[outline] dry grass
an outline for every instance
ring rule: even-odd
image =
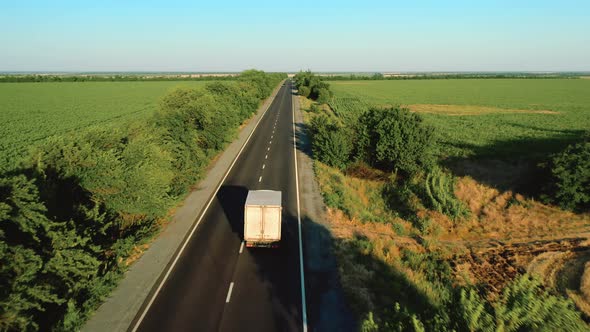
[[[557,251],[555,252],[545,252],[539,255],[532,260],[527,267],[527,272],[530,274],[535,275],[541,278],[545,285],[554,288],[557,282],[558,273],[561,269],[567,260],[571,259],[572,255],[570,252],[563,252]]]
[[[586,317],[590,317],[590,303],[582,296],[581,296],[579,292],[571,290],[567,290],[567,295],[574,303],[580,312],[581,311]]]
[[[467,204],[472,212],[472,219],[458,227],[456,232],[471,239],[499,239],[513,241],[527,241],[533,239],[545,239],[565,237],[569,234],[577,234],[590,231],[590,217],[586,214],[577,214],[546,205],[540,203],[509,191],[502,192],[497,189],[479,183],[469,177],[462,177],[458,181],[455,193],[458,198]]]
[[[590,262],[586,262],[585,266],[584,267],[584,272],[581,279],[580,284],[580,291],[584,296],[586,300],[590,300]]]
[[[423,210],[418,212],[418,218],[431,220],[431,227],[443,231],[417,235],[421,233],[408,221],[395,217],[387,222],[367,222],[347,217],[341,210],[329,209],[327,215],[333,234],[337,239],[346,240],[361,236],[372,243],[371,255],[400,271],[426,293],[434,294],[423,281],[423,276],[400,265],[400,250],[404,249],[419,253],[437,252],[445,259],[452,262],[454,279],[457,284],[486,284],[490,297],[496,296],[506,283],[512,280],[518,275],[528,271],[542,277],[546,285],[554,288],[567,275],[578,276],[578,285],[581,272],[567,267],[572,265],[572,259],[585,263],[574,250],[588,247],[588,235],[590,231],[588,215],[579,215],[548,206],[509,191],[502,191],[480,183],[469,177],[460,177],[456,187],[456,196],[469,207],[472,216],[456,224],[446,216],[435,211]],[[372,202],[377,198],[373,195],[367,195],[367,189],[383,182],[347,176],[342,184],[355,195],[363,206],[382,205],[382,202]],[[346,280],[360,282],[360,277],[356,275],[361,267],[354,267],[355,262],[344,262],[341,273]],[[319,182],[326,182],[328,170],[323,169]],[[355,258],[344,253],[339,253],[340,261]],[[587,278],[590,285],[590,271]],[[404,237],[398,234],[411,234]],[[357,173],[356,168],[350,173]]]
[[[409,108],[412,112],[423,113],[440,114],[452,116],[474,115],[493,114],[547,114],[554,115],[561,113],[549,110],[538,110],[516,109],[510,109],[477,105],[455,105],[433,104],[410,104],[402,106]]]
[[[590,317],[590,252],[584,252],[582,253],[578,253],[571,259],[566,262],[560,270],[557,289],[572,299],[576,306],[586,317]]]
[[[125,266],[129,266],[131,265],[142,256],[145,251],[149,248],[149,244],[141,244],[143,245],[138,245],[134,246],[131,253],[125,260]]]

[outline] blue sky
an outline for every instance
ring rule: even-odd
[[[271,71],[295,71],[301,69],[322,71],[590,71],[590,1],[582,0],[538,1],[369,1],[194,1],[151,1],[147,0],[109,1],[16,1],[0,0],[0,71],[239,71],[250,67]]]

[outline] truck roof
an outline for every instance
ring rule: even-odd
[[[255,205],[276,206],[281,206],[281,191],[265,190],[249,190],[245,205]]]

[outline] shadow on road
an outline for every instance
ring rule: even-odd
[[[216,195],[217,200],[219,201],[226,216],[229,221],[232,231],[238,235],[241,240],[243,238],[244,224],[244,206],[249,189],[243,186],[229,185],[222,185]]]

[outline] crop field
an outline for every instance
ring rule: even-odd
[[[0,139],[0,168],[12,168],[17,159],[24,154],[30,145],[47,137],[80,129],[92,125],[108,125],[131,119],[140,119],[152,113],[156,108],[159,98],[172,88],[179,86],[194,86],[206,84],[204,82],[164,82],[79,82],[57,83],[0,83],[0,123],[2,123]]]
[[[384,106],[400,104],[422,114],[426,121],[435,127],[438,134],[438,147],[442,156],[450,157],[493,156],[509,156],[550,152],[557,151],[572,140],[579,138],[585,130],[590,130],[590,80],[576,79],[455,79],[449,80],[349,81],[331,81],[330,85],[335,94],[332,106],[341,117],[347,118],[347,109],[359,109],[359,104]]]

